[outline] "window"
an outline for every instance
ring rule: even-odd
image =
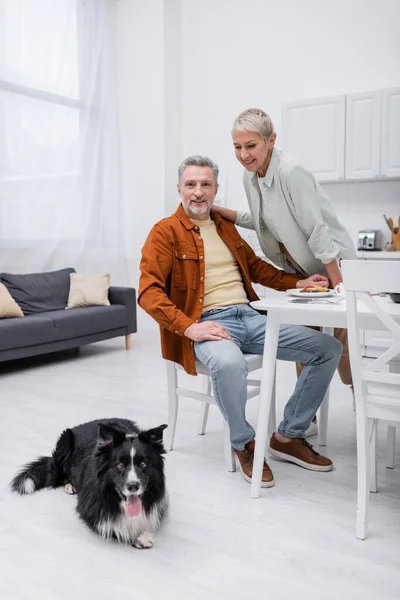
[[[0,243],[31,240],[72,239],[80,236],[85,226],[85,206],[82,190],[81,172],[83,159],[83,140],[86,109],[81,99],[83,75],[79,58],[80,10],[83,0],[0,0],[0,170],[1,176],[0,199]]]

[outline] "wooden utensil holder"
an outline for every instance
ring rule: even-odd
[[[393,229],[392,234],[392,242],[395,246],[395,250],[398,251],[400,251],[400,228],[398,227],[397,227]]]

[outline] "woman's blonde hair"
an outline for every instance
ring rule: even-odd
[[[274,131],[274,128],[272,120],[269,115],[260,109],[254,108],[250,108],[242,112],[235,120],[232,127],[232,131],[255,131],[267,141]]]

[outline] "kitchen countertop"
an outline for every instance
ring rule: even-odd
[[[357,256],[359,259],[370,260],[400,260],[400,251],[394,251],[390,252],[384,251],[357,251]],[[262,251],[258,249],[255,250],[256,255],[264,260],[266,260],[266,258]],[[272,262],[270,261],[267,260],[267,262]]]
[[[400,260],[400,251],[394,251],[390,252],[386,251],[357,251],[357,256],[362,259],[366,259],[375,260],[379,259],[384,260],[395,259]]]

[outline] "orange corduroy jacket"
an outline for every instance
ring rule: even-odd
[[[162,356],[181,365],[190,375],[196,375],[193,341],[183,335],[185,331],[193,322],[199,322],[202,312],[205,290],[205,280],[204,245],[198,226],[189,219],[181,204],[175,213],[155,224],[150,232],[142,249],[138,298],[139,305],[156,320],[160,327]],[[257,257],[253,250],[241,237],[234,224],[212,213],[218,234],[231,250],[239,265],[244,285],[249,301],[259,300],[252,287],[252,282],[281,291],[295,287],[300,278],[288,274]]]

